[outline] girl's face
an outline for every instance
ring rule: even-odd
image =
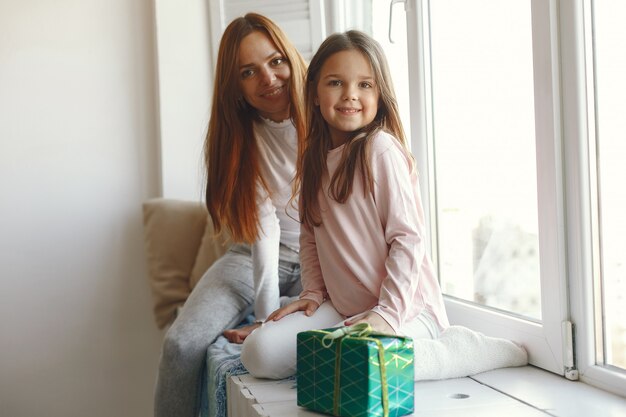
[[[290,67],[286,59],[266,34],[258,31],[254,31],[242,39],[239,49],[239,81],[243,96],[247,103],[257,110],[260,116],[278,122],[289,118],[290,103],[289,88],[289,82],[291,75]]]
[[[346,143],[351,133],[367,125],[373,121],[378,111],[379,92],[370,63],[362,53],[356,50],[346,50],[334,54],[327,58],[321,68],[316,93],[315,104],[319,105],[322,116],[329,126],[333,148]]]

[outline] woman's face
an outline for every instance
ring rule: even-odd
[[[289,64],[283,55],[269,38],[262,32],[254,31],[242,39],[239,49],[239,80],[244,99],[249,104],[257,110],[260,116],[278,122],[289,118],[290,99],[289,92],[289,83],[291,72]]]

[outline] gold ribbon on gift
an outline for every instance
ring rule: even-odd
[[[388,397],[388,390],[384,357],[384,349],[380,340],[375,338],[368,337],[373,331],[369,323],[358,323],[351,326],[342,327],[326,334],[322,339],[322,345],[326,348],[330,348],[335,340],[337,342],[336,347],[334,381],[333,408],[334,415],[338,415],[339,411],[340,381],[341,354],[342,340],[346,336],[374,342],[378,348],[378,360],[380,371],[382,395],[383,417],[388,417],[389,412]]]
[[[330,348],[334,340],[342,338],[347,335],[355,337],[360,337],[367,336],[373,331],[369,323],[362,322],[346,327],[342,327],[335,330],[325,335],[322,339],[322,345],[326,348]]]

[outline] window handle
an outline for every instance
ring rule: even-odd
[[[393,8],[394,4],[399,3],[406,3],[407,0],[391,0],[390,2],[389,15],[389,23],[388,34],[389,42],[393,44],[394,43],[395,43],[392,38],[392,32],[391,34],[392,28],[393,12]]]

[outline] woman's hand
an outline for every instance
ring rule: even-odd
[[[320,306],[314,301],[306,299],[300,299],[289,304],[275,311],[269,315],[266,321],[277,321],[286,316],[297,311],[304,311],[306,316],[311,316]]]
[[[395,331],[393,329],[382,316],[377,313],[370,311],[366,315],[361,317],[356,320],[352,319],[348,319],[343,323],[348,326],[355,324],[364,322],[369,323],[373,331],[380,333],[391,335],[395,335]]]
[[[228,329],[223,332],[223,334],[230,343],[234,343],[239,344],[243,343],[243,342],[248,335],[252,333],[252,331],[259,327],[260,327],[261,323],[253,323],[253,324],[234,329]]]

